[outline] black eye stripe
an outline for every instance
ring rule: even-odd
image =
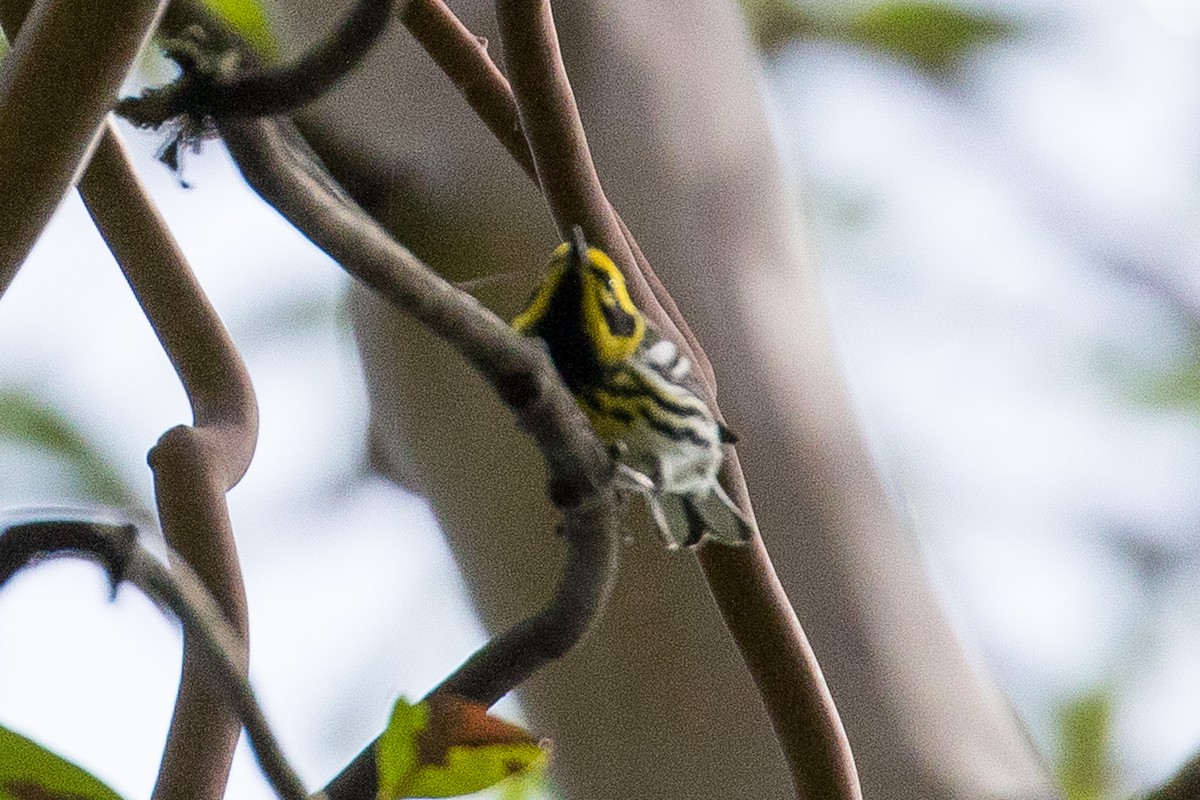
[[[604,284],[608,289],[613,290],[613,285],[612,276],[607,272],[601,269],[592,266],[591,273],[594,278]]]
[[[623,309],[616,305],[612,306],[601,304],[601,310],[605,319],[607,326],[612,334],[619,337],[629,337],[634,335],[636,331],[636,318],[629,314]]]

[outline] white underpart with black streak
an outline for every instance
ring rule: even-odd
[[[622,366],[613,379],[614,385],[647,390],[654,401],[647,401],[648,420],[639,418],[623,437],[622,462],[650,477],[660,493],[687,494],[707,490],[715,479],[722,457],[719,426],[703,400],[679,384],[690,373],[690,362],[679,355],[676,345],[667,340],[660,340],[644,351],[642,359],[634,359]],[[652,420],[656,417],[663,419],[663,425],[656,426]],[[665,432],[668,422],[674,433]],[[655,400],[666,407],[656,407]]]

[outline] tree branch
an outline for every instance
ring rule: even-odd
[[[798,798],[862,800],[853,754],[841,719],[814,652],[779,579],[761,537],[756,536],[745,548],[738,549],[702,544],[696,554],[723,618],[755,682],[792,773]],[[731,474],[742,474],[736,453],[727,447],[725,469]],[[745,509],[746,497],[740,493],[736,499]]]
[[[619,223],[599,185],[561,61],[547,2],[516,0],[498,3],[498,15],[517,89],[516,98],[482,46],[438,0],[412,0],[401,8],[402,19],[465,95],[496,136],[528,173],[533,164],[561,229],[581,221],[595,239],[621,261],[644,310],[666,332],[681,330],[671,319],[679,313],[670,302],[670,312],[654,298],[645,276],[654,276],[627,230]],[[714,595],[760,691],[791,768],[799,796],[857,798],[860,794],[851,753],[839,718],[806,636],[783,592],[761,540],[742,552],[706,546],[698,554]],[[725,472],[742,507],[749,509],[748,495],[734,451],[728,450]],[[366,752],[331,787],[343,788],[358,764],[359,778],[372,780],[363,765],[369,763]],[[712,371],[701,371],[709,401],[716,409]],[[378,290],[378,278],[368,271],[355,274]],[[326,189],[330,179],[310,174],[308,180]],[[527,139],[514,133],[518,114]]]
[[[115,128],[109,122],[80,186],[84,202],[113,253],[182,382],[192,408],[195,427],[180,425],[166,432],[149,453],[160,520],[167,542],[183,557],[175,566],[194,568],[243,644],[249,636],[244,590],[224,494],[245,474],[253,454],[257,431],[257,409],[247,373],[233,345],[154,206],[132,170]],[[203,646],[185,635],[183,669],[174,715],[153,797],[157,800],[221,800],[238,734],[237,719],[221,704],[221,688],[202,667]],[[244,676],[247,666],[244,657],[238,667]]]
[[[318,99],[358,66],[385,30],[395,0],[359,0],[334,31],[293,64],[277,67],[265,67],[245,48],[234,54],[239,61],[246,58],[252,68],[239,70],[229,75],[221,74],[216,68],[196,69],[192,60],[206,58],[204,43],[175,43],[169,52],[186,67],[183,80],[163,90],[151,90],[141,97],[124,99],[117,104],[117,112],[134,124],[144,127],[156,127],[185,112],[202,118],[228,118],[240,116],[269,116],[296,110]],[[231,50],[221,46],[218,58],[228,58]]]
[[[13,47],[0,64],[0,198],[4,199],[0,219],[0,296],[7,289],[50,216],[79,173],[106,113],[116,100],[117,91],[139,49],[152,30],[167,0],[41,0],[33,9],[27,24],[23,25],[25,8],[16,3],[0,3],[0,21]]]
[[[541,346],[519,335],[470,296],[447,283],[395,241],[346,194],[322,166],[288,119],[247,119],[235,117],[214,120],[249,183],[299,229],[354,276],[450,342],[483,374],[541,449],[548,468],[550,498],[564,513],[561,531],[568,545],[567,568],[555,594],[541,611],[489,642],[438,688],[490,705],[535,671],[568,651],[581,639],[604,607],[615,579],[618,536],[612,461],[579,411]],[[329,787],[330,797],[374,797],[376,780],[372,744]],[[182,66],[186,69],[226,63],[219,52]],[[221,37],[220,47],[236,48],[238,43]]]
[[[605,251],[632,276],[636,277],[632,254],[620,231],[595,169],[571,88],[567,80],[549,3],[544,0],[497,0],[496,13],[518,112],[541,186],[563,241],[569,240],[572,225],[582,224],[588,240]]]
[[[409,0],[400,7],[400,19],[412,35],[459,90],[478,117],[534,183],[540,185],[530,149],[521,125],[516,99],[509,83],[488,53],[486,43],[471,33],[442,0]],[[611,209],[622,236],[630,250],[637,269],[627,276],[636,304],[649,313],[659,330],[678,332],[680,345],[708,386],[716,385],[710,361],[671,296],[646,259],[636,241],[616,209]]]
[[[487,42],[474,35],[441,0],[408,0],[400,5],[398,14],[401,21],[416,40],[452,82],[482,122],[516,162],[536,184],[538,179],[532,156],[522,128],[516,102],[509,83],[487,52]]]
[[[278,119],[220,121],[222,135],[250,184],[310,239],[358,279],[455,346],[491,384],[541,450],[547,467],[549,496],[563,513],[561,532],[567,545],[567,565],[555,594],[540,612],[494,638],[434,691],[450,691],[489,706],[523,680],[576,645],[604,609],[615,579],[617,559],[617,506],[612,484],[613,464],[559,378],[542,347],[518,335],[468,294],[448,284],[397,242],[347,196],[324,171],[289,121]],[[373,744],[325,789],[332,800],[373,798],[376,790]]]
[[[791,770],[798,798],[858,799],[861,795],[856,769],[843,726],[808,639],[788,601],[760,537],[755,537],[747,548],[735,549],[705,543],[697,554],[714,597],[756,683]],[[595,173],[558,48],[549,0],[496,0],[497,16],[521,119],[543,190],[560,227],[574,220],[589,225],[610,248],[619,232],[609,228],[616,223]],[[734,450],[727,446],[724,473],[740,506],[753,518],[748,491]],[[652,306],[645,309],[657,324],[668,318],[664,310]],[[708,401],[715,410],[716,386],[710,381],[705,386]],[[627,274],[631,271],[619,256],[627,247],[612,253]]]
[[[120,582],[128,582],[142,591],[162,612],[173,614],[181,623],[188,637],[200,645],[205,667],[210,670],[245,729],[256,758],[276,793],[286,800],[305,800],[309,795],[280,748],[242,670],[247,658],[241,636],[229,626],[219,606],[184,560],[175,557],[169,571],[138,543],[136,529],[131,525],[114,525],[76,520],[48,520],[11,526],[0,532],[0,589],[18,570],[47,558],[75,556],[95,561],[108,572],[114,592]]]
[[[244,594],[223,495],[244,473],[253,451],[257,418],[246,372],[160,219],[131,172],[113,130],[108,129],[83,184],[85,202],[130,281],[184,383],[199,429],[180,427],[168,432],[150,453],[160,516],[167,539],[198,570],[243,639],[247,632]],[[3,6],[5,27],[21,33],[0,74],[0,195],[13,205],[0,218],[0,293],[7,286],[38,232],[78,170],[140,44],[152,29],[163,3],[125,1],[98,3],[43,0],[25,27],[17,3]],[[179,695],[155,794],[155,798],[221,798],[238,732],[231,715],[212,714],[216,691],[194,660],[195,649],[185,638],[184,665]]]

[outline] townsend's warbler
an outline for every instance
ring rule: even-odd
[[[588,245],[577,225],[571,242],[560,245],[553,254],[547,276],[527,306],[511,323],[518,332],[544,339],[554,365],[602,441],[610,447],[627,487],[643,493],[668,548],[697,545],[706,532],[725,544],[740,544],[751,538],[751,528],[715,478],[722,460],[722,443],[732,441],[732,434],[719,423],[694,389],[690,363],[673,343],[653,330],[631,300],[622,274],[604,252]]]

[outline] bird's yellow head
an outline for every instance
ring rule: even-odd
[[[554,252],[547,275],[528,305],[513,321],[513,328],[524,334],[539,337],[546,341],[551,357],[568,387],[575,390],[598,383],[606,369],[629,358],[643,341],[646,331],[645,318],[632,302],[623,276],[611,259],[599,249],[587,245],[580,229],[576,225],[571,242],[562,243]]]

